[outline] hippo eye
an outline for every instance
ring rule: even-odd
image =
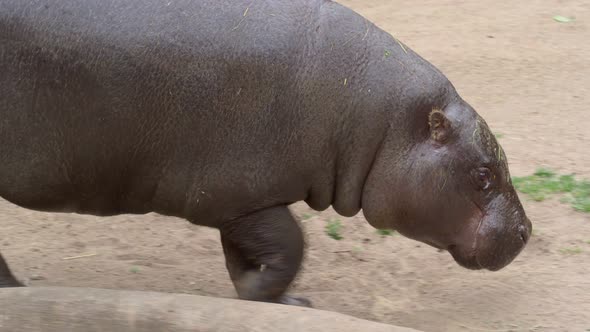
[[[482,189],[483,190],[487,190],[491,185],[491,170],[485,167],[482,167],[475,170],[475,182],[477,183],[478,187]]]

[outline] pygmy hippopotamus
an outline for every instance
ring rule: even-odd
[[[0,11],[0,196],[19,206],[40,211],[103,215],[156,213],[184,218],[192,223],[219,229],[229,275],[241,299],[309,306],[307,300],[286,295],[286,291],[299,270],[304,250],[302,231],[287,206],[301,200],[317,211],[331,207],[342,216],[353,216],[361,211],[372,226],[397,230],[402,235],[449,252],[460,265],[472,269],[499,270],[511,262],[525,246],[532,228],[511,182],[506,156],[485,122],[438,69],[389,34],[345,6],[326,0],[1,0]],[[0,286],[21,286],[0,257]]]

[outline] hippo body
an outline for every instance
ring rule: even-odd
[[[241,299],[300,304],[306,301],[284,295],[297,272],[303,257],[303,237],[296,221],[289,212],[288,205],[302,200],[318,211],[332,206],[342,216],[353,216],[361,210],[374,227],[398,229],[405,236],[451,252],[459,264],[469,268],[498,269],[508,264],[523,248],[532,228],[511,185],[505,155],[482,118],[462,99],[442,72],[397,40],[345,6],[325,0],[179,0],[173,1],[151,0],[1,0],[0,5],[0,190],[1,197],[24,208],[52,212],[69,212],[104,216],[153,212],[184,218],[195,224],[219,228],[229,273]],[[19,285],[0,256],[0,286]]]

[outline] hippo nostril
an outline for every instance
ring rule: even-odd
[[[525,245],[528,241],[530,236],[528,230],[524,225],[520,225],[518,228],[518,231],[519,229],[521,239]]]

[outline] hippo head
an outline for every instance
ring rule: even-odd
[[[466,102],[460,101],[441,109],[428,109],[416,121],[407,135],[395,133],[389,135],[398,137],[385,140],[365,184],[362,202],[363,212],[370,224],[377,228],[395,229],[406,237],[449,251],[457,263],[469,269],[485,269],[496,271],[508,265],[522,250],[530,237],[532,226],[524,211],[511,181],[506,156],[485,122]],[[399,136],[410,137],[403,148],[399,149]]]

